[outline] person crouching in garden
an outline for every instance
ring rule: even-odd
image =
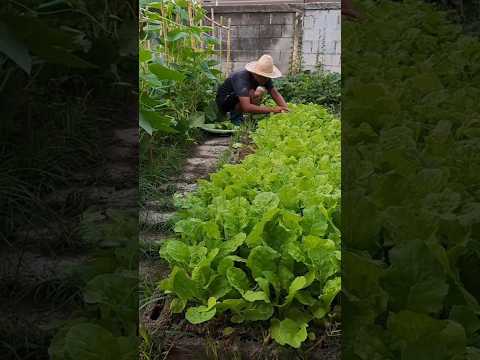
[[[229,114],[230,119],[234,124],[239,125],[244,120],[243,113],[278,113],[288,111],[288,106],[280,93],[274,86],[272,79],[283,76],[280,71],[273,63],[273,58],[269,55],[263,55],[256,61],[251,62],[246,65],[244,69],[235,72],[230,75],[218,89],[216,99],[217,105],[222,114]],[[273,107],[268,107],[260,105],[263,97],[267,91],[278,106]]]

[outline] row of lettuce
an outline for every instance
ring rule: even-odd
[[[278,115],[262,121],[253,136],[257,149],[255,154],[247,156],[241,164],[226,165],[208,180],[201,181],[198,191],[184,198],[176,198],[179,209],[175,230],[178,236],[165,242],[159,254],[171,265],[171,274],[160,283],[160,288],[173,296],[170,309],[175,313],[185,312],[186,319],[193,324],[203,323],[224,314],[232,324],[257,321],[270,322],[270,334],[277,343],[298,348],[307,338],[315,333],[315,322],[332,314],[332,302],[340,290],[340,121],[318,105],[293,105],[291,113]]]

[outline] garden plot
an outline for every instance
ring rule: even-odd
[[[340,190],[340,174],[339,121],[327,113],[321,106],[293,106],[294,112],[263,121],[253,138],[257,148],[255,153],[247,157],[238,165],[226,165],[219,171],[211,175],[209,181],[201,181],[196,191],[178,201],[180,208],[174,226],[176,234],[158,244],[160,255],[170,264],[170,275],[159,283],[165,295],[155,293],[150,304],[144,303],[142,318],[148,339],[142,346],[153,345],[157,354],[169,358],[193,358],[194,354],[204,354],[206,359],[212,354],[235,353],[242,358],[259,359],[311,353],[309,358],[337,358],[339,334],[334,300],[340,288],[339,268],[340,252],[340,234],[338,229]]]

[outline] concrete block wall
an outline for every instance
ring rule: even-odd
[[[257,60],[262,54],[268,54],[272,56],[275,63],[283,73],[287,73],[289,69],[290,58],[292,53],[295,13],[289,12],[235,12],[227,14],[217,13],[216,17],[220,16],[229,17],[231,21],[232,32],[231,33],[231,58],[233,71],[244,68],[246,63]],[[225,40],[223,44],[223,49],[227,48]]]
[[[242,69],[246,63],[256,60],[263,54],[270,54],[273,58],[275,63],[285,75],[290,71],[294,54],[294,46],[301,59],[301,69],[306,70],[314,70],[317,65],[321,64],[325,70],[339,72],[341,68],[341,25],[340,0],[311,0],[299,5],[285,5],[273,4],[269,5],[213,6],[216,21],[220,18],[231,19],[231,68],[226,72]],[[223,62],[225,62],[226,36],[222,36]],[[297,15],[301,18],[300,24],[295,25]],[[207,9],[210,14],[210,8]]]

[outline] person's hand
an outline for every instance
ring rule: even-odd
[[[282,112],[282,108],[278,106],[271,108],[271,112],[274,113],[280,113]]]
[[[289,110],[287,106],[279,106],[282,110],[282,112],[289,112]]]

